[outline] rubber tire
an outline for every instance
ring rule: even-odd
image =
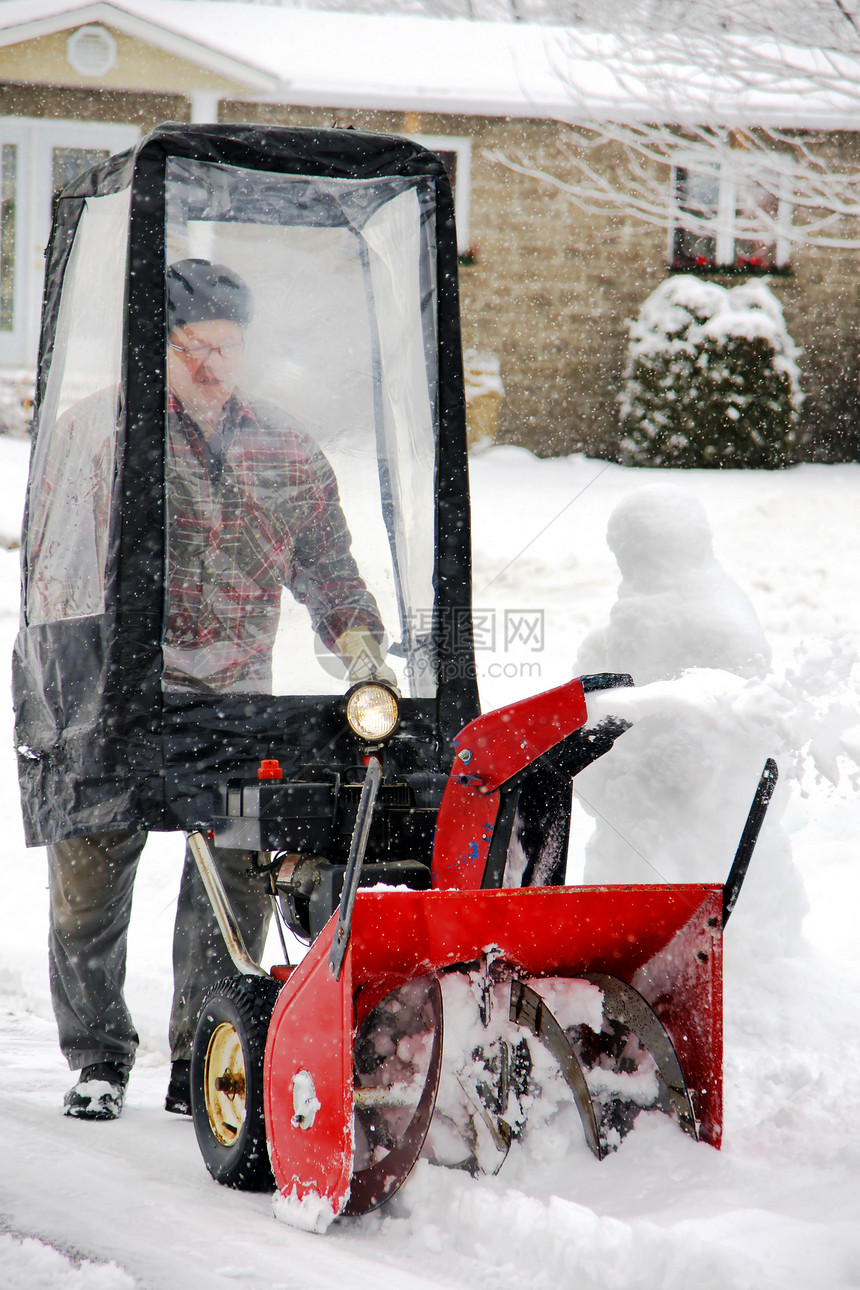
[[[273,1191],[276,1185],[268,1157],[263,1102],[263,1065],[269,1021],[282,983],[268,977],[245,976],[225,979],[211,988],[204,1001],[194,1037],[191,1062],[191,1095],[192,1117],[200,1150],[210,1175],[222,1185],[246,1191]],[[206,1062],[210,1042],[218,1027],[226,1023],[232,1027],[241,1043],[246,1079],[245,1118],[235,1142],[229,1145],[222,1143],[213,1130],[206,1102],[205,1082]]]

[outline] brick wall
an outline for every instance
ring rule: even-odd
[[[147,132],[160,122],[167,120],[186,121],[190,118],[189,101],[180,94],[173,95],[101,90],[96,93],[89,89],[3,83],[0,87],[0,116],[10,116],[132,124]]]
[[[518,175],[484,155],[488,149],[521,153],[563,178],[565,169],[557,143],[566,128],[537,121],[495,122],[483,122],[473,146],[472,236],[478,247],[477,265],[463,272],[464,332],[469,342],[488,347],[500,355],[507,396],[501,426],[503,438],[548,456],[584,449],[596,454],[612,451],[617,437],[617,394],[625,357],[626,320],[663,275],[665,236],[642,225],[584,215],[560,193],[540,180]]]
[[[860,250],[800,248],[792,256],[792,277],[774,280],[771,287],[782,302],[791,335],[804,350],[800,363],[806,397],[802,418],[803,456],[827,460],[860,459]],[[827,149],[834,169],[860,169],[860,135],[848,132],[829,135]]]

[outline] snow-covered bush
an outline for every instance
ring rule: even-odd
[[[644,303],[637,321],[631,324],[627,366],[622,396],[622,459],[625,464],[647,466],[776,468],[792,461],[801,396],[797,360],[799,352],[788,333],[780,304],[764,282],[751,282],[729,289],[685,274],[665,280]]]

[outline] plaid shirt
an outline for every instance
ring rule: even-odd
[[[380,640],[384,631],[376,604],[360,576],[350,550],[351,540],[331,466],[312,439],[273,407],[247,403],[237,391],[226,404],[218,428],[219,453],[207,447],[201,431],[173,398],[168,401],[168,588],[163,647],[165,688],[186,690],[271,692],[271,655],[280,616],[281,587],[285,587],[309,609],[312,626],[328,649],[350,627],[366,627]]]

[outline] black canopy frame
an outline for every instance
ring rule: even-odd
[[[479,712],[471,628],[471,576],[468,483],[454,216],[450,186],[441,160],[410,140],[356,131],[166,124],[153,131],[134,150],[99,165],[64,190],[57,202],[46,273],[34,435],[56,341],[58,315],[76,227],[87,199],[131,189],[116,466],[107,556],[104,613],[57,622],[31,624],[26,620],[29,506],[25,514],[23,541],[24,608],[12,665],[20,780],[27,842],[32,845],[108,829],[184,829],[207,825],[218,811],[225,779],[253,773],[262,756],[278,755],[289,776],[309,764],[350,764],[356,754],[336,696],[173,693],[162,688],[161,639],[165,585],[165,199],[168,162],[179,159],[320,179],[377,179],[389,176],[432,181],[436,228],[437,352],[435,498],[434,592],[432,649],[439,674],[435,699],[403,699],[403,720],[387,754],[391,774],[443,772],[450,766],[452,737]]]

